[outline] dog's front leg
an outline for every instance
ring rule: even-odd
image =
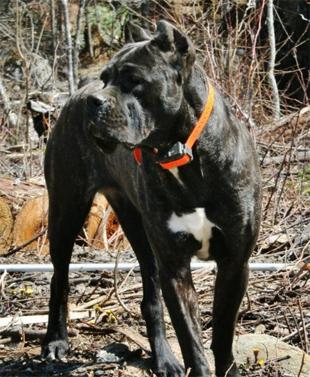
[[[190,269],[190,260],[186,261],[169,261],[167,260],[160,264],[160,269],[161,283],[163,294],[173,325],[175,329],[182,352],[186,371],[190,370],[190,376],[201,377],[205,377],[210,376],[208,364],[205,355],[201,337],[200,319],[196,290],[195,292]]]
[[[205,356],[204,349],[201,338],[201,333],[197,295],[193,284],[190,266],[191,255],[184,255],[184,251],[177,247],[172,240],[170,245],[166,242],[164,234],[160,237],[156,236],[162,233],[162,224],[157,227],[154,224],[147,227],[147,235],[156,256],[159,269],[160,279],[163,296],[171,318],[181,349],[186,371],[190,370],[189,376],[196,377],[210,377],[209,367]]]
[[[68,350],[67,327],[66,323],[67,313],[67,301],[69,288],[68,277],[68,271],[74,242],[77,235],[82,226],[91,204],[91,200],[92,196],[86,200],[87,195],[81,192],[81,196],[74,193],[74,185],[71,189],[67,186],[58,191],[50,189],[49,202],[49,219],[48,230],[50,245],[50,252],[51,258],[54,268],[54,272],[51,283],[51,290],[49,306],[49,316],[47,333],[43,342],[42,349],[42,356],[48,359],[63,358]]]
[[[141,305],[141,311],[146,323],[147,332],[152,351],[153,369],[156,374],[161,377],[183,377],[185,372],[172,352],[166,337],[165,325],[163,315],[163,309],[160,294],[160,287],[157,264],[145,233],[140,213],[135,209],[127,199],[119,194],[118,196],[107,193],[106,196],[115,211],[123,229],[137,257],[140,266],[143,284],[143,299]]]
[[[211,347],[214,353],[215,358],[216,372],[216,377],[241,377],[241,376],[236,366],[232,352],[232,345],[236,319],[239,307],[247,286],[248,274],[248,263],[235,260],[226,260],[218,263],[218,269],[215,287],[214,305],[213,312],[213,338]]]

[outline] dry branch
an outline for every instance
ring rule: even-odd
[[[290,162],[301,162],[310,161],[310,151],[304,151],[300,152],[298,151],[293,153],[291,157]],[[264,158],[263,162],[263,166],[265,166],[273,164],[280,164],[284,161],[286,156],[284,155],[280,155],[276,156],[267,158]]]
[[[0,327],[6,327],[11,325],[11,326],[32,324],[47,323],[48,321],[48,316],[47,314],[45,315],[41,315],[19,316],[9,316],[1,318],[0,319]],[[72,320],[77,319],[94,318],[95,316],[95,311],[93,310],[87,310],[79,311],[73,310],[69,312],[68,317]]]
[[[150,352],[149,344],[148,340],[137,332],[133,330],[128,327],[124,326],[115,326],[111,328],[114,331],[120,333],[128,338],[135,343],[146,352]]]
[[[9,329],[1,333],[1,337],[9,337],[10,342],[14,341],[18,341],[23,338],[28,341],[31,340],[43,339],[44,338],[46,334],[46,330],[44,329],[41,330],[37,329],[32,329],[24,328],[17,326],[14,327]],[[68,336],[71,337],[75,337],[78,335],[78,331],[74,329],[70,328],[68,330]]]
[[[310,105],[303,108],[299,111],[280,118],[278,121],[267,124],[262,128],[262,132],[266,132],[266,129],[271,132],[274,132],[285,126],[289,125],[292,122],[296,122],[296,119],[297,120],[299,124],[309,123],[310,125]]]

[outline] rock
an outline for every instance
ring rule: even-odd
[[[286,374],[284,375],[299,377],[310,377],[310,355],[305,354],[302,350],[297,347],[292,346],[272,336],[264,334],[244,334],[246,335],[235,336],[234,347],[234,355],[238,366],[242,365],[246,366],[250,364],[255,364],[255,357],[260,361],[264,362],[272,361],[275,368],[278,368]],[[215,372],[213,353],[210,348],[210,340],[205,346],[205,352],[213,377]],[[303,361],[303,366],[300,375],[298,374],[301,367]]]
[[[246,334],[246,335],[235,336],[234,353],[238,365],[240,364],[254,363],[255,358],[254,354],[254,350],[258,350],[257,360],[261,359],[264,361],[268,360],[272,361],[284,371],[294,376],[305,377],[310,377],[310,355],[305,354],[301,349],[290,345],[272,336],[264,334]],[[303,366],[300,375],[299,372],[303,362]],[[289,357],[285,359],[288,355]]]
[[[129,350],[127,345],[119,343],[114,343],[105,347],[97,352],[96,357],[97,362],[102,363],[120,363],[124,362],[130,353],[130,350]]]
[[[37,88],[41,89],[45,88],[46,89],[50,87],[51,85],[52,80],[53,76],[53,71],[51,66],[50,65],[48,60],[37,54],[33,53],[31,53],[28,58],[31,62],[30,69],[30,73],[33,85]]]

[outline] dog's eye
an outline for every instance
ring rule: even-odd
[[[125,92],[129,92],[134,91],[134,90],[139,88],[142,89],[142,87],[145,82],[145,80],[141,77],[137,75],[131,74],[125,74],[121,79],[121,84],[122,88]]]
[[[112,74],[111,69],[107,68],[105,68],[101,73],[100,78],[103,82],[105,86],[106,86],[109,81],[111,80],[111,76]]]
[[[142,77],[137,76],[133,75],[131,75],[131,77],[130,75],[128,79],[129,83],[133,86],[131,87],[135,87],[139,85],[143,85],[145,81]]]

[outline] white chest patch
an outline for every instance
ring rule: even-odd
[[[206,217],[204,208],[199,207],[192,213],[179,216],[174,213],[173,212],[171,216],[168,221],[168,228],[174,233],[180,232],[184,232],[192,234],[194,238],[198,241],[202,243],[202,247],[197,252],[197,257],[201,259],[207,259],[209,255],[209,243],[212,236],[212,228],[217,226]]]
[[[183,183],[179,175],[179,171],[178,168],[171,168],[173,169],[169,169],[169,171],[172,175],[173,173],[173,175],[182,186],[183,184]]]

